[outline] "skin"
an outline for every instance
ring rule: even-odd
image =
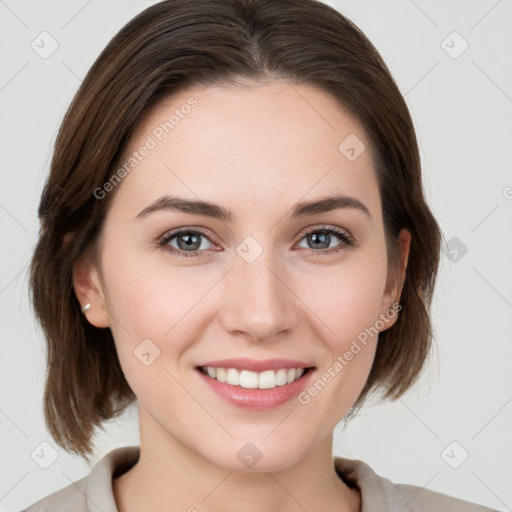
[[[273,81],[266,84],[189,89],[157,105],[142,122],[132,140],[128,153],[141,147],[155,128],[192,96],[199,103],[118,185],[100,239],[97,263],[84,258],[74,266],[75,289],[81,304],[92,303],[86,317],[94,326],[111,328],[124,373],[138,399],[141,455],[138,464],[112,482],[119,511],[157,510],[260,511],[338,510],[357,511],[361,508],[360,492],[349,488],[335,473],[332,461],[332,431],[359,395],[368,376],[375,354],[377,339],[373,339],[305,406],[295,398],[271,410],[249,410],[236,407],[209,390],[194,367],[207,360],[246,356],[258,360],[282,357],[314,363],[317,380],[350,346],[351,342],[399,300],[409,251],[410,235],[405,229],[400,235],[401,271],[398,279],[388,269],[380,196],[370,154],[370,143],[361,127],[331,97],[316,87]],[[140,211],[165,194],[216,202],[234,213],[231,222],[166,209],[135,220]],[[321,198],[334,193],[355,197],[368,208],[371,217],[352,207],[292,220],[289,214],[296,202]],[[184,227],[205,229],[209,238],[200,238],[203,256],[181,258],[156,245],[158,240],[171,230]],[[338,253],[324,254],[306,238],[307,231],[326,224],[350,232],[357,246],[347,246],[334,234],[328,247],[343,247]],[[366,145],[366,150],[352,163],[338,149],[339,143],[353,133]],[[147,337],[159,348],[161,354],[147,367],[134,356],[134,349]],[[255,239],[264,252],[250,265],[235,250],[248,235]],[[254,443],[263,457],[250,469],[237,458],[237,453],[247,442]],[[180,247],[175,236],[172,247]]]

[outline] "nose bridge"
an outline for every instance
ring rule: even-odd
[[[263,339],[279,333],[284,330],[291,328],[296,317],[294,313],[293,295],[286,285],[286,270],[278,261],[273,250],[269,248],[264,250],[260,245],[259,251],[254,241],[248,240],[246,245],[240,243],[235,256],[233,269],[230,273],[227,285],[226,307],[224,313],[225,328],[232,331],[241,331],[256,339]]]

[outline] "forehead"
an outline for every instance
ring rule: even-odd
[[[170,194],[216,201],[239,202],[241,198],[249,199],[253,204],[264,205],[272,199],[289,197],[293,203],[307,195],[324,195],[336,187],[339,192],[364,197],[378,195],[368,140],[362,128],[331,95],[314,86],[276,81],[262,85],[199,87],[187,89],[163,100],[150,111],[138,127],[127,148],[122,163],[129,170],[118,191],[121,202],[139,209],[160,196]],[[346,153],[347,145],[362,153],[356,158]]]

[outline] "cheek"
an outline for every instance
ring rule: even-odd
[[[152,344],[145,341],[149,339],[158,348],[153,350],[164,357],[154,360],[157,367],[165,360],[172,365],[186,349],[196,334],[195,329],[200,329],[200,316],[205,316],[204,305],[207,301],[203,300],[219,279],[218,273],[196,267],[173,267],[169,265],[148,265],[144,258],[111,258],[112,265],[105,267],[109,277],[107,284],[109,308],[112,320],[112,330],[116,343],[120,359],[129,368],[135,352],[143,341],[152,349]]]
[[[166,275],[157,269],[139,265],[133,261],[129,264],[118,261],[109,274],[109,293],[111,300],[112,331],[119,360],[130,386],[139,399],[146,405],[158,409],[162,404],[158,402],[165,396],[178,397],[186,403],[189,399],[173,378],[180,380],[180,372],[179,363],[195,334],[194,306],[205,292],[196,285],[198,281],[193,281],[168,269]],[[163,390],[157,394],[155,390]]]
[[[304,410],[323,418],[324,428],[334,428],[357,399],[366,382],[373,363],[378,341],[378,333],[374,326],[379,318],[384,282],[376,266],[373,272],[368,271],[360,273],[355,270],[333,276],[343,278],[343,282],[330,293],[320,294],[315,286],[315,295],[310,295],[312,308],[325,325],[321,326],[317,319],[316,323],[321,334],[319,352],[323,354],[316,377],[299,397],[299,402],[305,406]]]
[[[305,301],[314,313],[309,324],[318,326],[317,334],[327,352],[322,360],[317,382],[303,399],[306,402],[319,394],[321,389],[328,388],[323,399],[318,401],[315,407],[322,409],[327,416],[335,417],[338,411],[346,411],[356,399],[367,380],[374,358],[378,340],[378,323],[381,312],[383,293],[385,288],[387,268],[384,249],[375,246],[373,251],[362,252],[345,263],[331,268],[333,272],[318,272],[313,280],[302,280],[301,297],[308,297]]]
[[[324,269],[317,271],[306,279],[299,279],[298,283],[299,289],[298,294],[315,314],[325,325],[324,332],[328,333],[329,344],[334,348],[340,350],[363,330],[375,324],[381,312],[383,294],[385,289],[387,268],[384,254],[376,248],[376,251],[366,251],[354,256],[346,261],[334,266],[328,272]]]

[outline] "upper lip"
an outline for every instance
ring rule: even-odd
[[[258,372],[269,370],[297,368],[309,368],[314,366],[309,363],[305,363],[301,361],[281,358],[277,359],[258,360],[246,358],[235,358],[233,359],[229,359],[210,361],[205,362],[198,366],[202,367],[233,368],[240,370],[248,370]]]

